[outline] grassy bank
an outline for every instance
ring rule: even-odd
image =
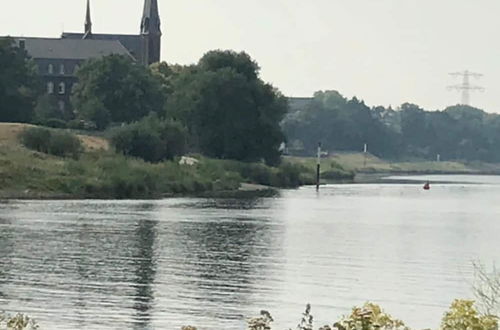
[[[116,154],[110,151],[85,152],[78,160],[53,156],[28,150],[18,145],[0,145],[0,197],[5,198],[156,198],[166,196],[203,194],[201,195],[220,194],[240,190],[242,183],[258,184],[255,189],[241,189],[248,194],[250,190],[266,190],[265,187],[291,188],[312,182],[314,175],[307,168],[286,162],[275,168],[259,164],[250,164],[232,161],[216,160],[199,157],[195,165],[182,165],[177,161],[170,161],[154,164]]]
[[[332,158],[323,158],[321,161],[321,182],[352,182],[354,178],[355,174],[355,170],[347,168],[341,165],[336,159]],[[289,156],[285,158],[286,163],[287,162],[305,167],[311,172],[316,173],[317,162],[317,158],[305,157],[295,157]]]
[[[180,164],[179,159],[153,164],[134,158],[126,157],[111,150],[106,140],[101,137],[78,135],[86,150],[76,159],[55,156],[27,149],[19,141],[19,134],[28,126],[19,124],[0,124],[0,198],[158,198],[168,196],[193,195],[212,196],[231,196],[237,191],[239,195],[247,196],[258,192],[262,195],[269,195],[276,188],[292,188],[314,183],[315,173],[314,166],[308,163],[285,159],[279,167],[270,167],[260,163],[246,163],[235,161],[210,159],[196,155],[194,165]],[[344,171],[338,167],[332,170],[333,176],[344,178]]]
[[[328,159],[337,163],[343,168],[360,173],[398,173],[421,174],[500,174],[500,164],[492,164],[480,162],[440,161],[442,162],[417,160],[405,161],[399,161],[395,162],[381,159],[370,154],[365,155],[362,153],[336,153]]]

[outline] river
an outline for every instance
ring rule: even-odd
[[[408,179],[436,181],[430,191],[424,191],[421,184],[385,184],[331,185],[323,187],[318,194],[313,187],[282,191],[279,197],[259,199],[210,199],[184,198],[153,201],[0,201],[0,310],[28,313],[45,329],[180,329],[181,325],[196,325],[201,330],[244,330],[246,318],[268,309],[274,317],[276,329],[293,328],[298,322],[306,304],[311,303],[316,326],[334,322],[353,307],[369,300],[380,304],[390,313],[415,328],[437,327],[444,312],[454,298],[471,298],[472,262],[476,260],[488,265],[500,262],[500,177],[448,176],[412,178]]]

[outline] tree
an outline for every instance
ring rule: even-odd
[[[78,70],[77,75],[79,82],[74,90],[73,103],[75,108],[83,119],[94,121],[98,119],[101,125],[96,125],[102,128],[107,125],[101,117],[108,118],[108,113],[102,116],[91,108],[98,105],[109,112],[109,121],[119,123],[129,123],[140,119],[152,112],[162,113],[165,105],[165,94],[161,82],[157,76],[153,75],[151,69],[138,64],[123,56],[112,55],[89,61]]]
[[[474,306],[474,301],[468,300],[455,300],[452,304],[449,311],[446,312],[442,320],[441,330],[498,330],[498,321],[496,317],[488,315],[481,315]]]
[[[0,121],[17,122],[27,122],[31,121],[36,100],[41,91],[41,85],[36,70],[36,66],[28,57],[25,51],[19,48],[11,38],[0,38]]]
[[[279,91],[259,78],[258,66],[247,54],[228,51],[213,51],[208,53],[193,67],[187,67],[175,80],[172,94],[167,105],[167,116],[181,119],[185,123],[193,137],[191,141],[194,148],[211,157],[250,161],[258,161],[263,159],[270,164],[277,164],[280,159],[279,146],[284,140],[284,136],[280,127],[280,123],[288,107],[287,101]]]
[[[183,155],[186,150],[186,138],[187,140],[186,130],[181,123],[169,119],[165,120],[161,120],[157,114],[153,113],[138,122],[116,129],[112,135],[111,142],[117,151],[129,156],[137,157],[149,162],[158,162],[166,159],[170,160],[177,156]]]
[[[96,98],[91,98],[82,103],[78,113],[80,117],[92,122],[98,130],[104,130],[110,124],[112,120],[110,111],[105,107],[100,99]]]
[[[474,262],[473,264],[475,272],[475,278],[473,286],[473,290],[479,306],[479,310],[485,315],[492,315],[500,317],[500,273],[494,265],[490,271],[482,264],[478,262]]]
[[[52,119],[56,119],[63,120],[64,116],[58,105],[57,99],[52,95],[47,95],[47,94],[39,97],[35,106],[33,119],[34,123],[45,124],[48,120]]]
[[[257,80],[259,75],[260,68],[258,65],[247,53],[243,52],[238,53],[234,51],[228,50],[223,51],[221,50],[213,50],[215,51],[210,51],[203,56],[198,63],[199,68],[204,71],[217,71],[226,68],[231,68],[236,72],[244,76],[249,80]]]
[[[371,152],[380,156],[395,156],[399,150],[397,133],[393,131],[379,119],[379,115],[366,106],[364,102],[355,97],[348,100],[336,91],[320,91],[315,93],[313,99],[306,103],[301,110],[287,116],[283,124],[288,139],[297,145],[297,140],[304,145],[306,153],[310,155],[314,153],[318,142],[321,141],[325,149],[333,150],[360,151],[365,143],[369,143]]]

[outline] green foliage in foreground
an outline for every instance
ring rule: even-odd
[[[498,330],[498,318],[490,315],[480,315],[474,306],[474,301],[466,300],[457,300],[452,303],[450,310],[444,314],[441,326],[441,330]]]
[[[338,321],[331,326],[327,324],[318,330],[411,330],[403,321],[394,318],[390,315],[383,311],[381,307],[372,303],[367,303],[360,307],[355,307],[350,315],[344,316]],[[444,314],[440,330],[498,330],[498,317],[492,316],[480,315],[475,308],[473,301],[465,300],[456,300],[451,306],[449,311]],[[268,311],[261,311],[261,316],[248,320],[248,326],[247,330],[272,330],[271,324],[274,320]],[[313,330],[313,318],[310,305],[307,305],[306,310],[296,328],[298,330]],[[182,329],[194,330],[197,328],[187,327]]]
[[[23,145],[29,149],[44,153],[62,157],[71,157],[77,159],[83,151],[83,147],[81,141],[74,135],[69,133],[46,129],[44,128],[32,127],[24,130],[21,134],[20,138]]]
[[[403,321],[394,318],[390,315],[383,311],[381,307],[372,303],[367,303],[360,307],[354,307],[351,314],[342,317],[340,321],[334,323],[333,326],[325,325],[318,330],[411,330]],[[498,317],[489,315],[480,315],[474,306],[474,301],[466,300],[456,300],[452,304],[449,310],[444,315],[439,330],[498,330]],[[20,313],[14,317],[0,313],[0,329],[18,330],[39,329],[35,321]],[[248,325],[247,330],[272,330],[271,323],[274,321],[270,313],[266,311],[261,311],[260,316],[248,320]],[[311,313],[311,306],[308,304],[296,328],[298,330],[313,330],[313,316]],[[197,328],[192,326],[184,326],[180,330],[197,330]]]

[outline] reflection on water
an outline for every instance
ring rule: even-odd
[[[277,329],[295,325],[306,303],[311,302],[317,324],[335,320],[356,304],[371,300],[381,303],[393,314],[415,327],[434,327],[453,298],[470,296],[471,260],[479,259],[486,263],[499,262],[498,241],[500,208],[495,207],[500,193],[500,185],[455,185],[435,184],[430,192],[424,192],[419,185],[393,185],[346,185],[325,187],[318,195],[311,187],[283,192],[280,198],[244,200],[177,199],[158,201],[19,201],[0,204],[0,309],[25,312],[37,318],[44,329],[180,329],[181,325],[194,324],[203,329],[244,329],[245,318],[267,308],[275,315]]]

